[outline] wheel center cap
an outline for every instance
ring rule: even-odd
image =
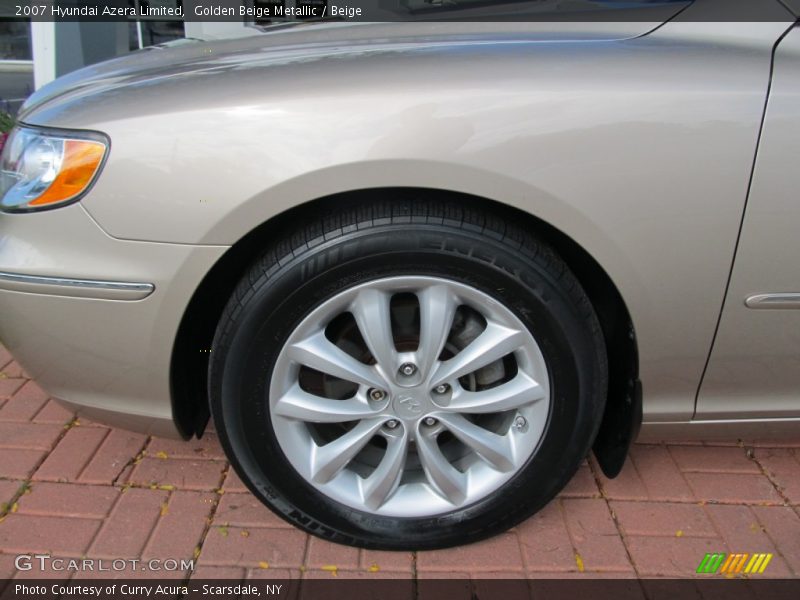
[[[429,411],[430,403],[425,394],[415,390],[404,389],[395,394],[392,404],[393,411],[399,417],[405,419],[416,419],[422,416]]]

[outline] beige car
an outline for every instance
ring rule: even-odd
[[[771,17],[761,22],[707,23],[691,17],[701,0],[667,22],[576,23],[314,24],[283,27],[246,39],[151,49],[79,71],[42,88],[27,101],[2,157],[0,236],[0,340],[47,391],[83,416],[156,435],[200,437],[211,415],[233,466],[254,494],[290,523],[333,541],[368,547],[423,549],[473,541],[503,531],[541,508],[567,483],[592,446],[605,473],[616,475],[633,438],[797,436],[800,431],[800,34],[788,2],[762,0]]]

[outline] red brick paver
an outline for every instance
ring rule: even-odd
[[[168,492],[159,490],[129,488],[124,490],[89,550],[89,555],[100,558],[135,558],[140,556],[161,514],[167,508]]]
[[[108,433],[109,429],[102,429],[78,426],[68,430],[57,446],[38,469],[34,476],[34,480],[57,481],[76,481],[81,473],[92,458]]]
[[[610,506],[617,519],[621,530],[626,536],[677,537],[716,537],[718,534],[706,511],[702,506],[690,503],[677,503],[667,502],[661,503],[618,501],[611,501]]]
[[[222,482],[222,475],[226,464],[222,461],[215,461],[186,459],[152,458],[146,455],[134,468],[127,481],[133,485],[146,486],[168,486],[176,489],[213,491],[219,488]]]
[[[787,562],[795,577],[800,576],[800,521],[797,517],[797,513],[788,507],[753,507],[752,509],[765,532],[779,550],[783,559]]]
[[[216,501],[216,494],[186,491],[177,491],[172,493],[166,505],[162,505],[159,518],[143,554],[144,558],[192,558],[207,526],[207,521],[210,517],[214,509]]]
[[[80,556],[84,554],[101,524],[101,520],[48,516],[33,516],[17,514],[9,514],[0,527],[0,545],[4,553],[49,553],[62,556]]]
[[[576,549],[577,560],[584,570],[601,572],[628,571],[633,570],[627,555],[626,550],[607,503],[604,499],[563,499],[566,524]]]
[[[564,521],[563,509],[560,501],[554,501],[516,528],[527,572],[534,577],[541,572],[564,572],[578,569],[576,553]]]
[[[25,380],[21,378],[12,378],[4,377],[0,379],[0,405],[2,405],[3,401],[8,400],[25,382]]]
[[[448,571],[452,572],[463,571],[467,573],[478,573],[482,574],[487,572],[516,573],[523,572],[522,554],[517,534],[509,532],[494,537],[488,540],[464,546],[437,551],[419,552],[417,556],[417,570],[422,571]]]
[[[47,454],[44,450],[4,448],[0,447],[0,478],[17,479],[26,479],[31,475],[38,465]]]
[[[446,550],[418,552],[387,552],[344,547],[310,536],[286,523],[253,497],[227,463],[213,430],[202,439],[186,443],[149,437],[80,420],[49,398],[0,347],[0,578],[52,576],[57,573],[15,572],[13,557],[19,553],[45,552],[59,557],[118,558],[166,558],[195,560],[195,572],[180,570],[171,577],[253,579],[266,578],[418,578],[417,597],[435,597],[437,591],[424,585],[430,578],[533,578],[545,594],[549,578],[612,578],[692,577],[705,552],[771,552],[775,555],[764,577],[800,577],[800,441],[699,444],[637,444],[620,476],[612,481],[603,476],[594,458],[584,463],[561,495],[534,516],[512,530],[479,543]],[[644,587],[620,588],[620,597],[640,598]],[[658,581],[650,580],[646,589],[648,598],[659,598]],[[411,591],[398,589],[399,597],[414,597]],[[133,571],[120,574],[140,577],[148,575]],[[464,586],[465,598],[471,598],[471,587]]]
[[[48,396],[41,388],[32,381],[28,381],[23,385],[5,402],[0,410],[0,421],[13,421],[17,422],[22,421],[29,421],[41,410],[48,401]]]
[[[200,557],[200,564],[223,566],[269,567],[281,567],[288,568],[302,566],[308,568],[304,565],[305,551],[308,540],[305,534],[296,529],[244,528],[214,524],[206,536]],[[335,562],[332,567],[338,566]]]
[[[120,489],[109,486],[95,486],[73,485],[62,483],[34,483],[29,486],[27,492],[18,500],[18,514],[71,517],[93,519],[105,519],[120,494]]]
[[[147,439],[145,435],[117,429],[112,429],[83,470],[78,478],[80,482],[111,485],[118,480],[127,466],[132,463],[143,449]]]
[[[798,465],[800,465],[800,449],[792,448],[768,448],[755,451],[758,462],[763,467],[764,471],[782,494],[792,505],[800,505],[800,477],[798,477]]]

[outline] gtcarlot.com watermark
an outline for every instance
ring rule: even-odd
[[[34,570],[56,572],[104,572],[111,573],[125,571],[141,571],[164,572],[194,570],[194,560],[188,559],[152,559],[148,560],[134,559],[92,559],[86,558],[76,559],[54,558],[47,554],[16,555],[14,566],[21,571],[29,571]]]

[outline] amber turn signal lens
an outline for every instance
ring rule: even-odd
[[[37,198],[28,204],[32,206],[39,206],[66,201],[82,193],[91,182],[102,162],[106,149],[105,145],[98,142],[87,140],[65,140],[64,156],[60,171],[50,186]]]

